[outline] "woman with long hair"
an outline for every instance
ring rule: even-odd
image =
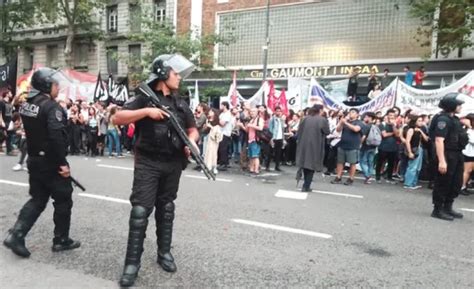
[[[93,157],[97,156],[97,152],[98,130],[98,118],[96,113],[96,109],[92,106],[91,105],[88,109],[89,118],[88,119],[87,128],[86,126],[87,134],[87,138],[88,142],[87,147],[87,154]]]
[[[408,165],[404,177],[404,188],[413,190],[422,188],[418,185],[418,180],[419,174],[421,170],[423,158],[423,150],[421,144],[422,139],[428,142],[428,137],[422,130],[423,125],[424,127],[423,117],[416,115],[412,115],[407,125],[406,135],[404,135],[405,141],[404,143],[405,147],[405,153],[408,159]]]
[[[209,130],[207,137],[207,142],[205,148],[204,161],[206,165],[209,169],[213,170],[214,174],[217,174],[218,170],[217,169],[217,163],[219,143],[223,140],[223,136],[220,125],[219,124],[219,111],[213,108],[207,111],[207,119],[206,126]]]

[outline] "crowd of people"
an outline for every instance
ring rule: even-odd
[[[227,170],[232,165],[252,175],[259,175],[262,170],[269,171],[273,162],[275,171],[281,171],[283,166],[308,167],[308,162],[313,171],[321,171],[325,168],[325,175],[336,175],[332,183],[350,185],[354,182],[356,171],[360,170],[364,177],[364,184],[385,182],[390,184],[403,183],[404,188],[412,190],[421,189],[420,179],[428,182],[428,187],[431,188],[436,170],[431,164],[435,154],[428,130],[432,115],[417,115],[408,110],[403,113],[396,107],[385,112],[368,112],[361,115],[355,107],[347,111],[326,109],[322,107],[305,109],[297,112],[291,110],[285,115],[280,107],[276,107],[273,112],[264,105],[252,108],[248,102],[243,102],[231,109],[229,102],[221,102],[219,110],[201,102],[193,112],[200,135],[199,146],[207,166],[216,173]],[[78,101],[68,102],[60,100],[59,104],[63,107],[69,135],[69,154],[74,155],[123,157],[123,152],[133,153],[134,136],[134,125],[120,126],[114,124],[113,116],[121,107],[111,104],[107,106],[100,102],[90,103]],[[13,98],[10,91],[3,92],[0,104],[1,115],[0,126],[0,141],[6,143],[6,155],[15,155],[20,152],[19,163],[12,168],[16,171],[26,169],[26,140],[18,110],[22,101],[21,97]],[[461,119],[469,135],[469,143],[464,150],[465,162],[463,185],[461,194],[469,195],[469,184],[474,166],[474,115],[470,114]],[[302,127],[303,120],[316,115],[322,119],[320,134]],[[343,183],[342,176],[346,168],[348,172],[348,177]],[[306,144],[311,147],[322,148],[305,151]],[[308,184],[303,189],[309,189]],[[311,142],[317,142],[316,146]]]

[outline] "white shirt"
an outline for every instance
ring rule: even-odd
[[[274,131],[276,131],[276,133],[273,137],[274,140],[282,140],[283,138],[283,131],[282,122],[281,118],[275,117],[274,118],[274,124],[275,126]]]
[[[470,130],[469,128],[467,132],[469,139],[469,141],[464,150],[462,151],[465,156],[470,157],[474,157],[474,130],[472,127]]]
[[[220,122],[225,122],[225,126],[221,126],[221,130],[224,136],[226,136],[230,137],[232,132],[233,127],[232,120],[232,116],[229,110],[220,114],[219,119]]]

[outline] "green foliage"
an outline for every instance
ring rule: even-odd
[[[177,53],[181,54],[190,60],[201,70],[208,70],[213,67],[210,59],[212,59],[215,44],[219,43],[225,45],[233,41],[232,36],[227,34],[225,37],[215,34],[208,34],[193,38],[191,30],[183,34],[176,34],[173,25],[167,21],[160,22],[153,19],[153,8],[142,2],[142,9],[137,10],[141,15],[140,20],[141,29],[138,31],[130,32],[127,38],[133,42],[142,43],[148,52],[144,54],[141,59],[129,60],[129,67],[131,61],[136,67],[137,61],[141,62],[142,69],[139,73],[135,73],[132,77],[136,77],[140,79],[145,79],[148,74],[149,65],[156,56],[163,54],[170,54]]]
[[[437,35],[437,49],[444,54],[447,54],[454,50],[460,50],[474,46],[474,44],[471,39],[471,35],[474,30],[474,0],[410,0],[411,15],[421,21],[421,25],[418,29],[418,40],[421,46],[426,46],[431,47],[431,40],[433,34]]]
[[[199,97],[201,102],[205,102],[207,103],[208,101],[221,96],[227,95],[227,91],[228,92],[226,88],[221,86],[207,86],[199,90]]]
[[[34,22],[35,4],[31,1],[23,0],[14,1],[16,2],[0,0],[0,40],[0,47],[7,59],[14,56],[18,47],[23,47],[28,46],[28,39],[18,40],[14,39],[15,31],[19,29],[23,29],[32,26]]]

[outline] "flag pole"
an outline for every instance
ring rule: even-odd
[[[266,10],[266,14],[265,35],[265,45],[262,47],[263,51],[263,79],[262,84],[266,82],[267,78],[267,74],[268,56],[268,48],[270,43],[269,36],[269,28],[270,8],[270,0],[267,0]],[[262,104],[265,104],[265,94],[263,94],[262,100]]]

